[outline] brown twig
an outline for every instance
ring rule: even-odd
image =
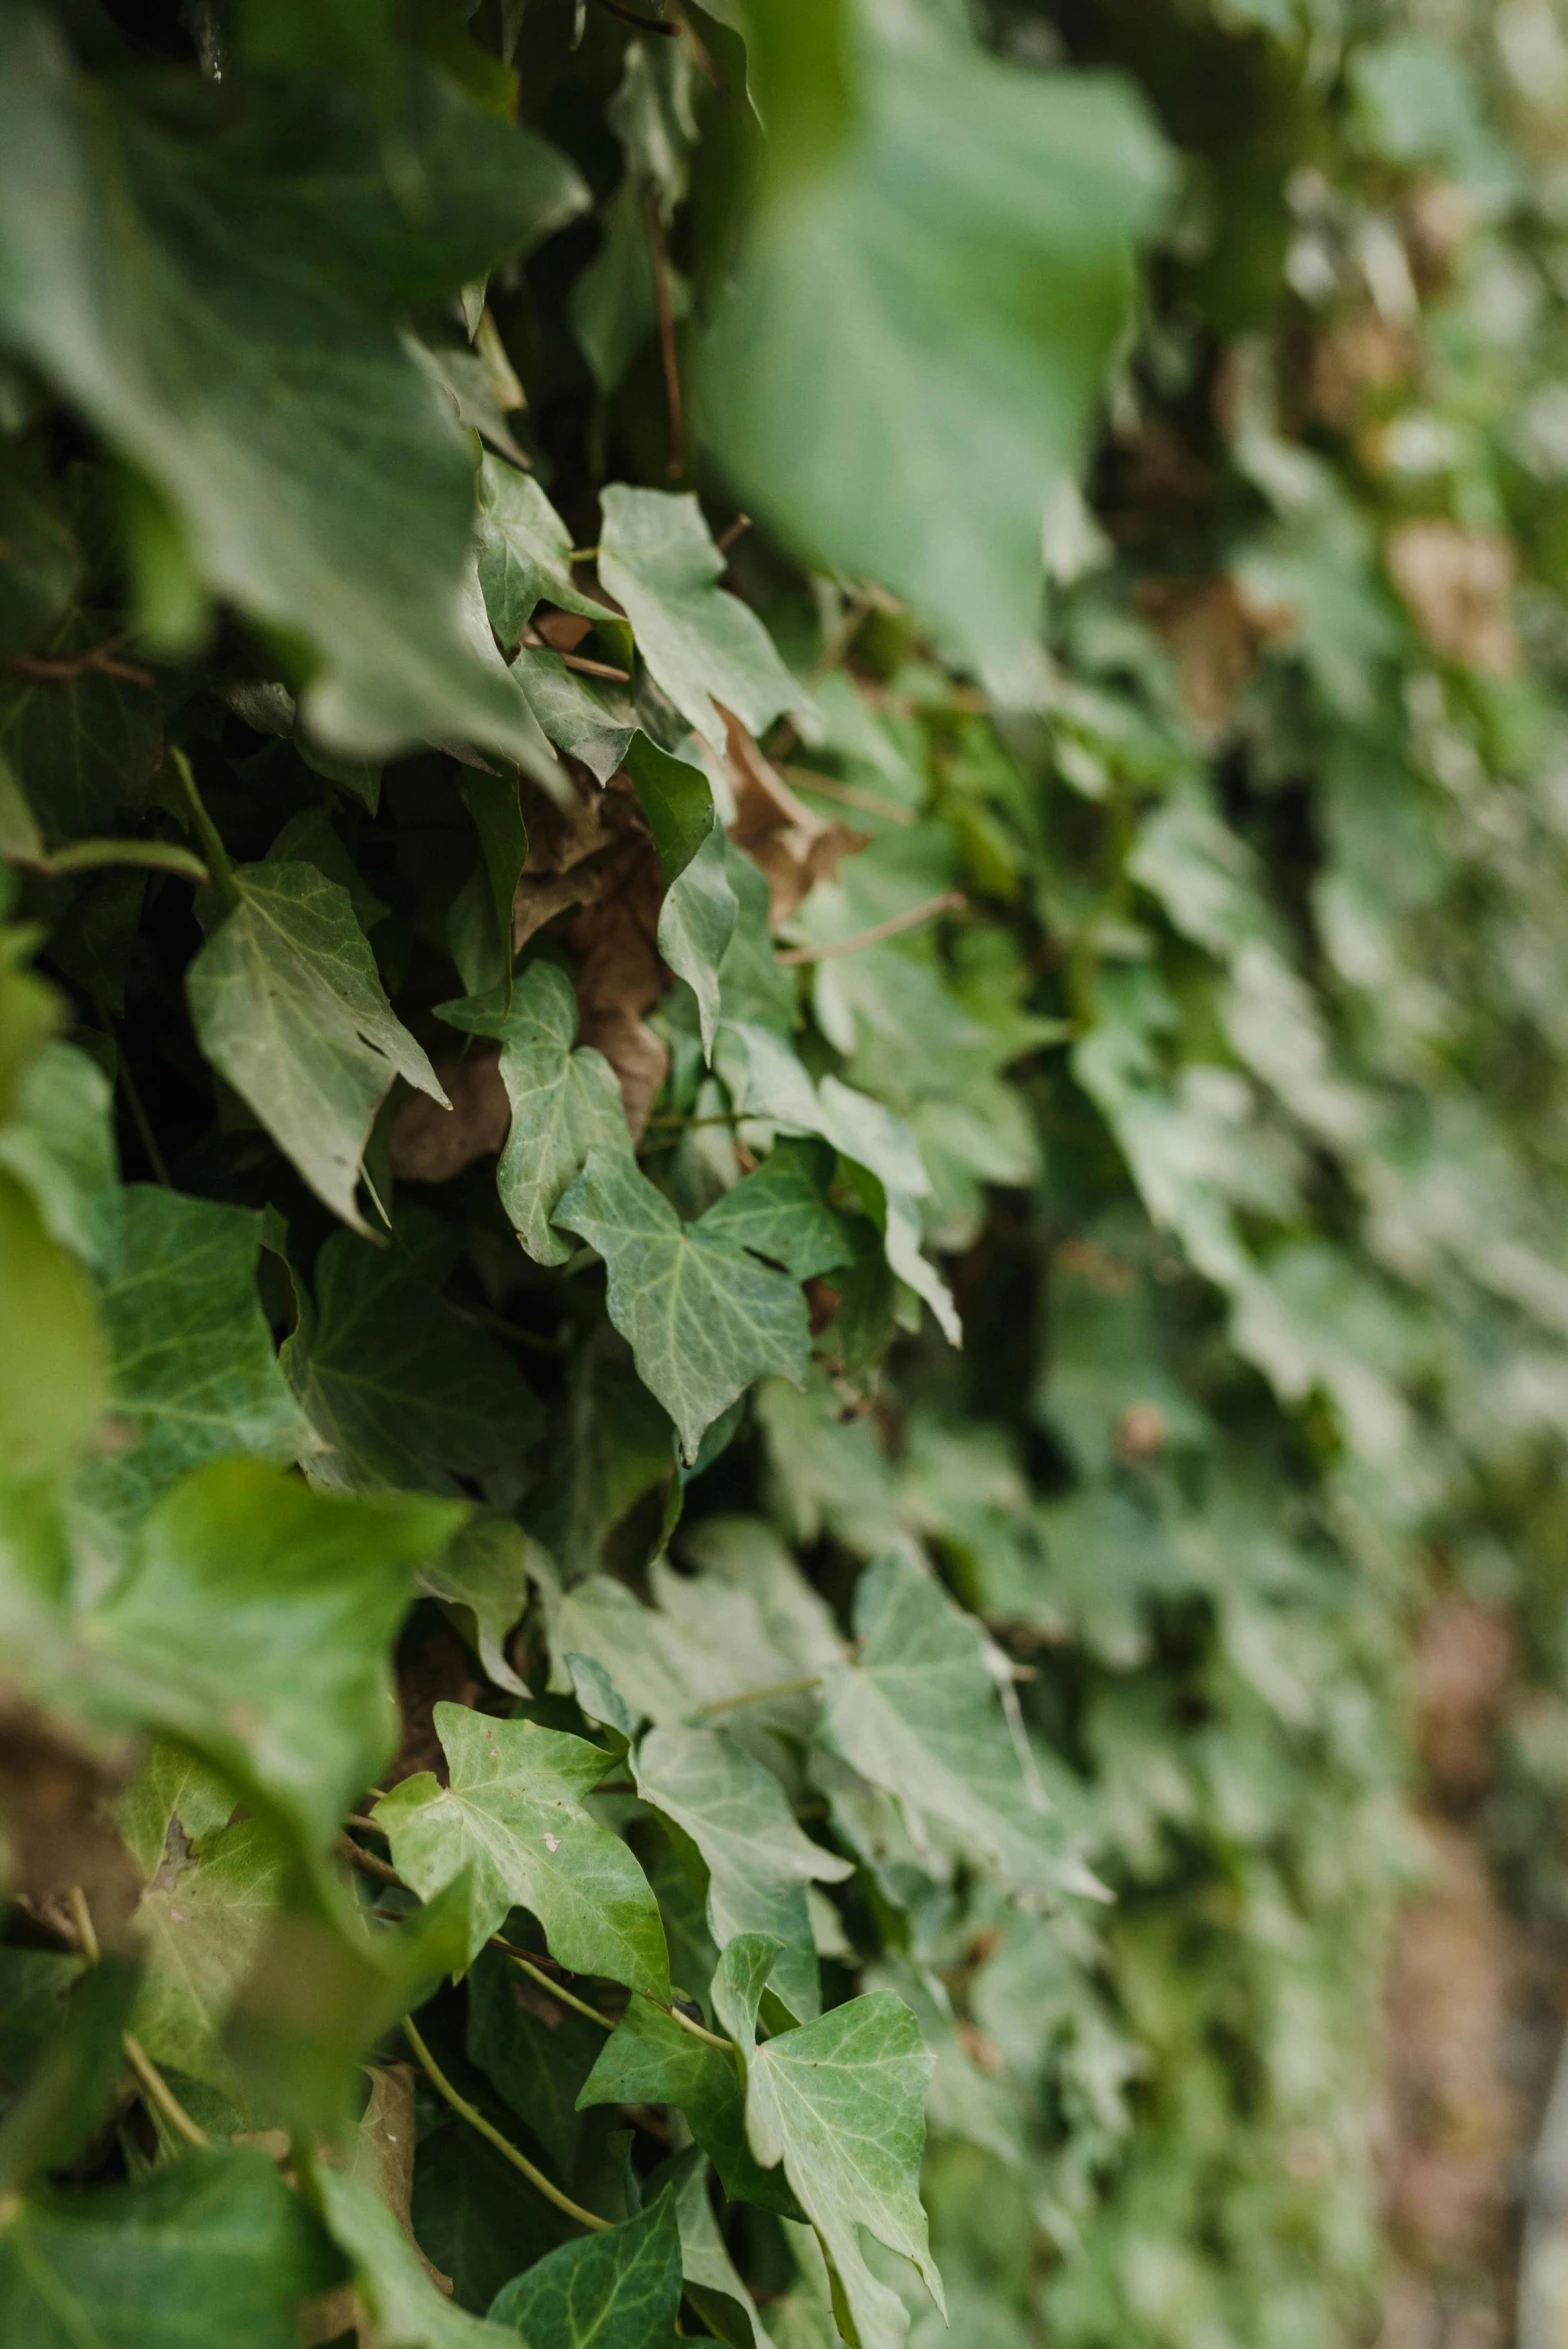
[[[790,766],[782,769],[786,781],[792,785],[906,826],[915,824],[919,820],[915,812],[902,804],[876,792],[807,770]]]
[[[666,468],[667,476],[677,478],[685,471],[684,420],[668,256],[664,227],[656,194],[650,189],[645,194],[646,221],[653,264],[659,341],[668,417],[669,451]]]
[[[740,512],[715,542],[717,550],[722,553],[726,552],[752,524],[752,517]]]
[[[395,1868],[375,1855],[365,1851],[345,1834],[339,1840],[338,1853],[360,1872],[376,1881],[405,1890],[409,1890]]]
[[[859,951],[916,927],[945,912],[962,909],[967,902],[961,892],[948,891],[846,938],[780,951],[775,958],[781,965],[794,966],[809,964]]]
[[[116,648],[124,639],[116,636],[81,652],[67,655],[23,655],[0,661],[0,675],[23,682],[71,684],[85,674],[97,674],[153,691],[156,682],[148,670],[116,658]]]

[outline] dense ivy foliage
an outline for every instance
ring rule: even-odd
[[[1377,2008],[1391,1907],[1416,1866],[1402,1817],[1404,1621],[1435,1583],[1522,1602],[1543,1671],[1562,1666],[1560,1450],[1568,1421],[1568,394],[1568,36],[1546,0],[483,0],[4,0],[0,7],[0,936],[0,1780],[12,1855],[0,1974],[0,2335],[17,2349],[361,2342],[365,2349],[662,2349],[686,2334],[762,2349],[964,2349],[1313,2349],[1363,2337],[1378,2280]]]

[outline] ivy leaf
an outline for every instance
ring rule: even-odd
[[[507,2335],[457,2306],[438,2289],[423,2264],[410,2234],[367,2179],[322,2165],[316,2170],[315,2187],[328,2230],[349,2259],[356,2292],[372,2323],[379,2349],[505,2349]]]
[[[909,2323],[902,2300],[867,2267],[859,2240],[860,2228],[913,2263],[945,2316],[940,2275],[931,2259],[926,2218],[919,2197],[919,2172],[924,2143],[923,2103],[933,2066],[913,2012],[891,1991],[878,1991],[851,2000],[812,2023],[755,2044],[756,2012],[776,1948],[763,1936],[742,1936],[725,1951],[714,1987],[715,2006],[745,2055],[747,2132],[753,2151],[768,2168],[782,2162],[786,2177],[820,2237],[862,2349],[901,2349]]]
[[[522,648],[513,664],[513,673],[522,686],[546,736],[555,747],[580,761],[600,784],[607,784],[623,763],[637,728],[632,706],[619,689],[606,686],[568,670],[561,654],[543,646]]]
[[[800,1384],[807,1367],[809,1332],[805,1301],[797,1284],[763,1266],[722,1234],[709,1233],[704,1217],[687,1226],[630,1157],[595,1149],[578,1179],[557,1204],[556,1220],[588,1241],[606,1261],[609,1317],[631,1344],[639,1375],[673,1418],[687,1463],[695,1460],[704,1430],[755,1380],[773,1371]]]
[[[805,709],[807,697],[782,663],[761,621],[746,605],[717,586],[726,564],[712,539],[695,496],[638,489],[616,483],[602,492],[599,574],[604,587],[621,604],[631,622],[639,653],[659,686],[698,734],[722,751],[726,735],[716,702],[733,711],[756,736],[784,711]]]
[[[1139,104],[1120,86],[1079,73],[1050,78],[990,59],[968,41],[939,35],[929,20],[898,19],[895,33],[862,37],[857,118],[833,159],[780,178],[759,219],[733,295],[707,343],[701,376],[709,438],[729,477],[813,560],[876,579],[940,621],[982,670],[1014,688],[1039,671],[1035,632],[1042,585],[1041,526],[1051,482],[1078,465],[1090,406],[1132,295],[1132,241],[1152,225],[1166,175],[1163,152]],[[768,111],[772,138],[789,140],[791,105]]]
[[[512,648],[540,600],[598,623],[615,625],[616,615],[575,585],[568,560],[572,547],[571,535],[535,478],[488,455],[481,462],[478,477],[478,573],[490,622],[503,647]]]
[[[87,1503],[116,1524],[127,1525],[190,1469],[219,1456],[242,1454],[283,1466],[312,1450],[314,1439],[279,1367],[255,1283],[263,1218],[244,1209],[149,1186],[127,1187],[106,1217],[105,1277],[100,1306],[111,1357],[111,1404],[133,1437],[128,1450],[84,1462],[79,1484]]]
[[[288,1375],[330,1451],[316,1472],[357,1488],[377,1485],[454,1490],[453,1476],[479,1477],[517,1462],[538,1433],[541,1411],[527,1383],[495,1341],[449,1306],[439,1294],[420,1246],[397,1238],[389,1248],[374,1248],[348,1232],[333,1233],[316,1259],[314,1309],[302,1308],[299,1326],[284,1350]]]
[[[625,760],[658,852],[664,889],[655,939],[665,963],[691,986],[697,999],[704,1051],[711,1054],[720,1007],[720,970],[735,930],[738,907],[726,866],[724,834],[716,815],[711,788],[701,769],[662,752],[645,733],[636,736]]]
[[[624,2224],[560,2246],[502,2288],[489,2310],[490,2323],[514,2326],[529,2349],[675,2349],[682,2284],[681,2248],[674,2197],[665,2191],[649,2208]]]
[[[670,2164],[670,2187],[676,2199],[687,2296],[716,2337],[731,2344],[731,2349],[775,2349],[751,2296],[731,2258],[709,2196],[709,2162],[693,2147]]]
[[[446,1108],[450,1106],[424,1052],[393,1014],[347,892],[305,863],[243,867],[236,876],[240,902],[190,965],[185,983],[202,1051],[255,1112],[313,1189],[352,1229],[366,1231],[354,1198],[373,1117],[397,1073]]]
[[[136,2184],[68,2196],[42,2196],[14,2206],[0,2223],[0,2333],[29,2349],[141,2349],[171,2339],[244,2341],[247,2349],[298,2349],[294,2310],[301,2297],[333,2280],[326,2244],[271,2160],[257,2149],[236,2147],[187,2155]]]
[[[131,2026],[152,2059],[242,2102],[237,2077],[221,2045],[224,2023],[262,1945],[269,1919],[283,1895],[286,1855],[270,1822],[246,1818],[206,1840],[194,1862],[173,1873],[173,1882],[155,1881],[144,1893],[134,1921],[144,1945],[146,1970]]]
[[[187,1476],[148,1515],[128,1577],[81,1630],[85,1643],[128,1676],[138,1712],[189,1743],[288,1826],[309,1856],[326,1850],[344,1814],[386,1761],[398,1732],[386,1652],[411,1596],[413,1568],[449,1540],[463,1514],[454,1504],[421,1497],[319,1495],[278,1470],[247,1462],[217,1462]]]
[[[839,1881],[853,1872],[851,1864],[811,1841],[795,1823],[783,1787],[771,1771],[720,1730],[656,1726],[636,1749],[634,1768],[640,1796],[693,1839],[708,1870],[707,1914],[714,1940],[721,1949],[739,1933],[767,1934],[780,1943],[772,1984],[792,2014],[804,2022],[820,2010],[820,1986],[805,1889],[809,1881]]]
[[[421,1570],[418,1585],[424,1594],[437,1600],[457,1624],[479,1657],[489,1681],[526,1700],[529,1690],[507,1661],[504,1642],[527,1608],[529,1593],[527,1537],[512,1519],[478,1514],[462,1527],[440,1556]]]
[[[823,1737],[867,1779],[896,1798],[919,1845],[926,1818],[943,1821],[976,1847],[1015,1884],[1058,1888],[1069,1881],[1086,1890],[1081,1868],[1064,1853],[1061,1829],[1049,1812],[1043,1793],[1029,1785],[1000,1708],[980,1625],[953,1604],[928,1570],[890,1552],[865,1569],[855,1592],[856,1661],[825,1672]]]
[[[592,1047],[573,1050],[579,1012],[569,979],[556,965],[537,960],[516,983],[510,1012],[488,997],[444,1004],[439,1015],[454,1026],[501,1039],[500,1073],[512,1109],[512,1124],[496,1171],[500,1199],[526,1251],[537,1261],[551,1266],[564,1262],[571,1251],[550,1227],[558,1202],[594,1150],[629,1155],[631,1147],[618,1080],[608,1061]]]
[[[119,833],[142,805],[163,744],[158,698],[145,688],[90,671],[67,681],[20,683],[0,688],[0,749],[25,787],[25,804],[49,850],[98,835]],[[80,641],[80,623],[66,627],[54,649],[67,655]]]
[[[794,1279],[805,1280],[851,1263],[854,1250],[841,1218],[825,1203],[824,1160],[828,1154],[806,1141],[780,1141],[759,1169],[744,1178],[705,1212],[705,1227],[723,1233],[755,1254],[781,1265]]]
[[[0,1479],[57,1473],[70,1463],[99,1415],[103,1381],[102,1347],[88,1281],[79,1264],[47,1233],[31,1194],[10,1175],[0,1171],[0,1322],[8,1329],[29,1332],[28,1344],[0,1350]]]
[[[524,1722],[494,1720],[457,1704],[439,1703],[432,1717],[451,1770],[446,1788],[429,1771],[407,1780],[377,1804],[374,1816],[390,1837],[395,1866],[426,1900],[468,1868],[472,1869],[470,1961],[515,1905],[526,1907],[540,1920],[553,1954],[568,1971],[599,1975],[668,2001],[668,1961],[656,1900],[627,1844],[583,1810],[582,1799],[612,1767],[611,1757],[585,1741]]]
[[[713,2164],[729,2197],[792,2216],[799,2208],[782,2175],[760,2166],[747,2142],[743,2085],[733,2056],[683,2030],[672,2017],[644,1999],[631,2000],[576,2098],[580,2109],[606,2104],[661,2104],[675,2107],[687,2116],[696,2139]]]
[[[100,1067],[85,1051],[52,1039],[27,1064],[20,1076],[14,1113],[0,1128],[0,1163],[28,1188],[52,1238],[89,1263],[100,1262],[103,1243],[102,1220],[116,1185],[117,1168],[112,1129],[112,1088]]]
[[[163,546],[262,626],[308,644],[314,659],[301,706],[314,734],[336,750],[380,754],[420,738],[475,740],[525,760],[534,754],[511,681],[488,670],[466,643],[459,609],[471,514],[472,459],[462,436],[389,323],[332,285],[320,257],[342,252],[340,222],[277,170],[239,159],[198,130],[201,109],[141,111],[126,96],[81,87],[59,32],[38,14],[8,10],[0,233],[9,254],[3,304],[8,334],[158,491]],[[371,238],[384,251],[407,217],[383,171],[360,173],[362,200],[377,176],[385,192]]]

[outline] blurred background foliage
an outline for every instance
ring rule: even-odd
[[[1560,2342],[1568,2316],[1568,2088],[1550,2093],[1567,2003],[1568,1581],[1568,13],[1554,0],[479,0],[123,0],[0,9],[0,846],[12,878],[0,1003],[0,1780],[13,1840],[0,1984],[0,2315],[18,2345],[256,2342],[442,2349],[510,2324],[535,2349],[667,2349],[677,2329],[787,2349],[945,2337],[915,2268],[912,2118],[871,2077],[929,2078],[921,2191],[963,2349],[1465,2349]],[[846,2102],[778,2171],[766,2116],[793,2031],[833,2030]],[[744,1966],[760,1932],[779,1943],[745,2093],[673,2011],[748,2043]],[[834,2167],[857,2129],[899,2149],[886,2174]],[[455,1785],[502,1827],[458,1848]]]

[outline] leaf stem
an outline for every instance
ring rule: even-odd
[[[821,1684],[821,1675],[809,1675],[764,1685],[725,1698],[709,1701],[694,1708],[692,1718],[703,1718],[770,1700],[776,1697],[816,1690]]]
[[[125,2032],[122,2041],[125,2055],[145,2095],[161,2112],[170,2125],[196,2150],[210,2150],[212,2140],[187,2112],[161,2073],[132,2034]]]
[[[783,966],[800,966],[852,953],[871,946],[918,926],[941,913],[963,909],[968,901],[960,891],[947,891],[851,936],[818,944],[786,949],[777,953],[776,960]]]
[[[227,905],[234,907],[240,903],[240,891],[227,850],[201,799],[189,761],[179,747],[171,746],[170,752],[214,886]]]
[[[122,2032],[122,2050],[147,2099],[160,2110],[169,2124],[196,2149],[210,2149],[211,2139],[191,2118],[159,2070],[131,2032]],[[87,1965],[91,1968],[101,1963],[102,1948],[82,1886],[70,1886],[65,1899]]]
[[[498,1947],[515,1966],[559,2003],[608,2031],[616,2029],[616,2020],[564,1988],[513,1945],[498,1936],[491,1936],[491,1945]]]
[[[410,2016],[404,2016],[401,2027],[415,2057],[437,2091],[465,2121],[482,2136],[558,2209],[581,2226],[593,2231],[608,2231],[612,2223],[585,2209],[559,2189],[452,2085],[440,2068]]]
[[[645,193],[646,226],[653,268],[659,345],[667,408],[668,436],[667,477],[678,478],[685,470],[684,414],[667,244],[657,193],[650,187]]]
[[[660,2006],[659,2011],[666,2013],[687,2033],[726,2054],[735,2053],[735,2043],[730,2039],[714,2033],[685,2014],[679,2007],[672,2004],[668,2009]]]

